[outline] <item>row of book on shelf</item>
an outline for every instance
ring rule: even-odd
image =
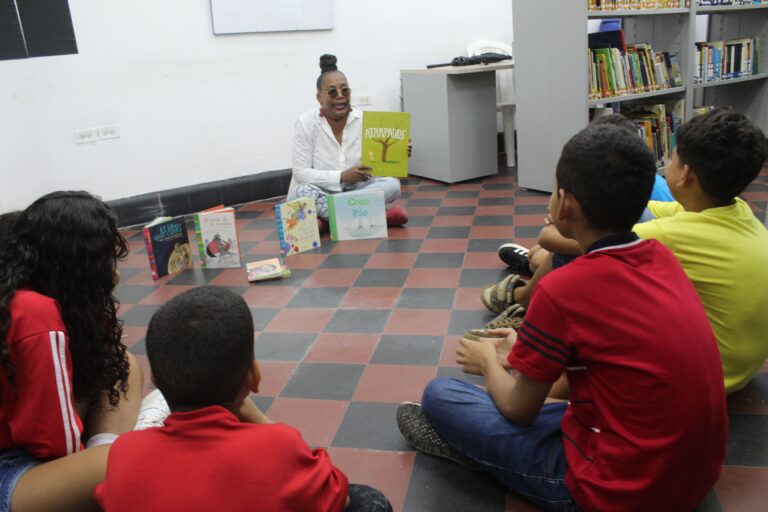
[[[663,9],[686,8],[690,7],[690,0],[588,0],[588,9],[594,11],[633,10],[648,10]],[[696,5],[701,6],[753,5],[768,4],[768,0],[698,0]]]
[[[723,41],[696,43],[696,54],[694,83],[703,83],[749,76],[759,73],[759,50],[760,44],[758,38],[749,38]]]
[[[667,52],[656,52],[648,43],[625,44],[623,29],[589,34],[589,99],[593,100],[654,91],[683,85],[681,70],[677,55],[672,55]]]

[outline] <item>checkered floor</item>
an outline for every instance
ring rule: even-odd
[[[482,286],[500,280],[506,273],[495,252],[500,244],[511,240],[527,246],[534,244],[546,212],[547,195],[516,188],[514,169],[501,168],[498,176],[450,186],[412,177],[403,187],[402,204],[411,216],[406,228],[391,229],[389,239],[333,243],[324,235],[321,249],[287,258],[293,278],[249,285],[242,269],[208,270],[194,269],[153,283],[141,232],[125,231],[132,253],[120,266],[122,281],[117,291],[128,347],[142,362],[148,382],[144,337],[150,316],[168,299],[196,285],[209,284],[225,286],[244,296],[252,311],[257,334],[255,348],[264,376],[260,392],[253,400],[273,419],[296,426],[310,445],[327,447],[335,464],[345,471],[353,482],[372,484],[387,494],[396,511],[537,511],[521,497],[509,494],[489,479],[451,463],[414,453],[400,437],[394,419],[398,402],[418,399],[426,383],[437,375],[476,379],[462,375],[453,358],[459,335],[490,320],[478,297]],[[722,477],[699,510],[735,512],[767,510],[768,493],[768,364],[747,388],[728,399],[731,415],[729,449]],[[272,200],[244,205],[238,209],[239,244],[247,262],[275,256],[279,252]],[[744,194],[759,218],[765,218],[768,195],[768,173],[764,173]]]

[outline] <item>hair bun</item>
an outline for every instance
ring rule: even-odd
[[[328,54],[324,54],[320,56],[319,65],[322,73],[330,71],[334,71],[338,70],[337,65],[337,60],[336,56]]]

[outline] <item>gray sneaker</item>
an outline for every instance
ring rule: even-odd
[[[417,450],[432,456],[448,459],[474,471],[482,471],[482,467],[446,443],[428,423],[424,415],[420,404],[412,402],[403,402],[397,408],[397,425],[402,435],[409,444]]]
[[[164,422],[171,412],[167,402],[160,391],[156,389],[145,396],[141,403],[137,421],[133,430],[142,430],[153,427],[160,427],[164,426]]]

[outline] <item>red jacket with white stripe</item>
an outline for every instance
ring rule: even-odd
[[[29,290],[19,290],[10,302],[11,326],[7,337],[10,353],[10,361],[16,367],[13,385],[9,380],[9,371],[0,364],[0,451],[20,447],[39,459],[54,459],[82,450],[81,438],[82,422],[75,411],[72,384],[72,365],[68,346],[69,342],[59,305],[54,299]]]

